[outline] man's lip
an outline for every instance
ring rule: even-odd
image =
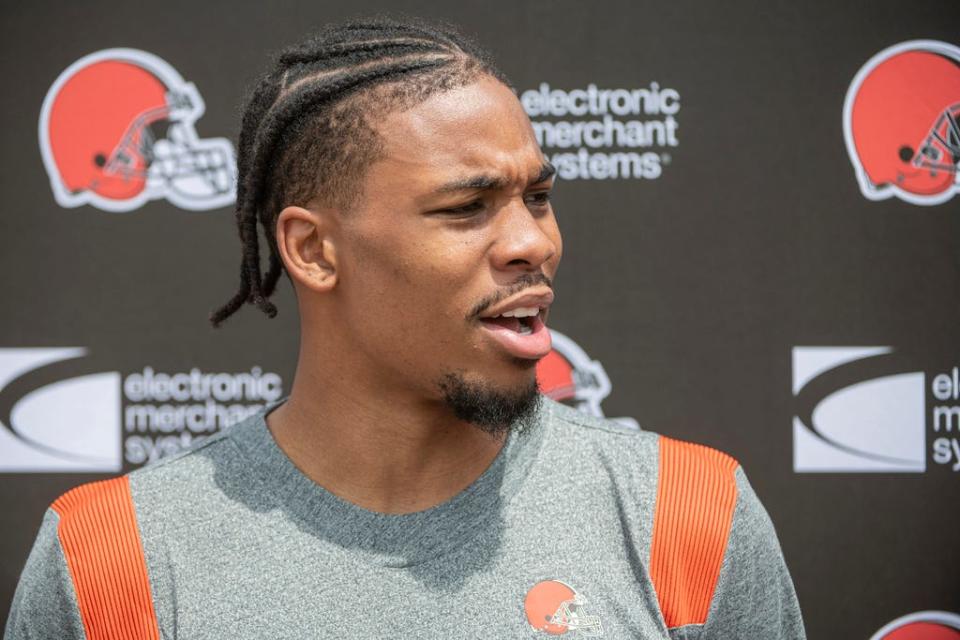
[[[480,315],[481,319],[495,317],[518,308],[533,307],[537,307],[541,309],[546,309],[552,302],[554,298],[553,292],[548,288],[538,288],[531,290],[527,290],[504,301]]]
[[[537,314],[528,320],[528,332],[522,334],[510,328],[497,324],[492,321],[481,321],[483,331],[504,350],[516,358],[538,360],[549,354],[552,348],[552,338],[549,330]]]

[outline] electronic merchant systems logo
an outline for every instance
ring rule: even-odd
[[[960,366],[930,371],[908,354],[903,354],[888,346],[843,347],[831,346],[793,347],[793,390],[796,406],[793,422],[794,472],[894,472],[917,473],[927,471],[929,463],[955,472],[960,470]]]
[[[672,152],[679,144],[677,133],[679,125],[676,117],[680,109],[680,95],[677,90],[654,82],[639,88],[598,88],[595,84],[568,90],[553,88],[544,81],[538,88],[524,91],[520,96],[521,103],[531,120],[537,141],[557,170],[558,176],[564,180],[587,179],[605,180],[614,179],[657,179],[672,160]]]
[[[256,412],[283,396],[281,376],[255,367],[240,373],[204,372],[197,368],[166,374],[146,365],[125,373],[92,361],[88,349],[77,347],[0,349],[0,472],[13,473],[44,472],[115,472],[149,463],[176,452]]]
[[[960,48],[944,42],[929,40],[913,40],[892,46],[876,54],[856,74],[847,92],[843,112],[843,127],[846,145],[862,194],[871,201],[895,197],[916,205],[936,205],[951,199],[960,189],[958,166],[960,162]]]
[[[87,204],[110,212],[129,212],[151,200],[165,199],[184,210],[209,210],[229,205],[235,201],[235,158],[232,144],[225,138],[199,138],[194,124],[205,112],[205,104],[194,84],[186,82],[172,66],[153,54],[133,49],[116,48],[98,51],[76,61],[57,77],[43,101],[39,123],[40,150],[56,201],[61,207],[72,208]]]

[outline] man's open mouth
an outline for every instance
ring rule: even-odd
[[[540,359],[550,352],[552,345],[550,333],[543,321],[542,316],[545,310],[538,307],[517,307],[496,316],[481,318],[481,325],[493,340],[514,357],[526,359]]]
[[[503,327],[522,335],[528,335],[534,332],[534,328],[535,319],[542,321],[540,315],[541,311],[539,307],[528,307],[524,308],[519,308],[508,311],[501,315],[490,318],[482,318],[481,321],[487,324]]]

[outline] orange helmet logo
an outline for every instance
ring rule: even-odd
[[[960,188],[957,178],[960,159],[960,48],[943,42],[928,40],[916,40],[899,44],[882,51],[869,60],[853,79],[845,100],[843,122],[846,145],[863,195],[873,201],[896,197],[913,204],[932,205],[948,201]]]
[[[603,629],[599,617],[585,612],[586,598],[577,592],[569,585],[559,580],[544,580],[530,588],[525,598],[524,609],[529,623],[533,629],[553,635],[561,635],[571,631],[577,631],[586,636],[603,636]]]
[[[70,65],[55,81],[44,99],[39,125],[40,148],[56,202],[67,209],[88,204],[107,211],[130,211],[154,199],[165,199],[182,209],[201,210],[230,205],[235,199],[236,162],[232,143],[222,138],[199,139],[193,125],[206,108],[194,84],[185,82],[176,70],[154,54],[132,49],[107,49],[90,54]]]

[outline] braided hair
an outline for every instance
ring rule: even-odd
[[[248,301],[272,318],[278,310],[269,299],[284,269],[275,238],[276,218],[284,206],[303,205],[315,199],[347,210],[353,202],[366,167],[378,157],[382,144],[369,122],[385,114],[415,106],[432,95],[468,84],[485,73],[510,86],[509,82],[493,64],[488,54],[449,25],[427,23],[419,19],[374,17],[327,27],[305,42],[284,49],[277,55],[273,70],[262,77],[249,98],[242,118],[238,144],[238,167],[236,217],[242,248],[239,291],[225,304],[209,316],[215,328]],[[259,223],[270,251],[267,272],[261,275]]]

